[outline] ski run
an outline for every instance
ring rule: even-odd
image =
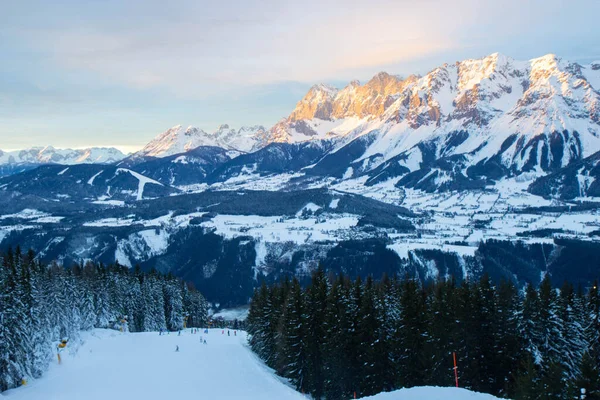
[[[214,400],[223,399],[252,399],[273,400],[306,399],[310,398],[295,391],[260,361],[249,349],[245,332],[230,330],[212,329],[207,333],[203,331],[193,334],[190,329],[161,335],[157,332],[143,333],[123,333],[111,330],[96,329],[82,335],[78,345],[70,342],[61,357],[62,364],[54,363],[46,374],[40,379],[29,382],[24,386],[0,394],[1,398],[11,400],[104,400],[134,399],[154,400],[202,398]],[[381,394],[367,398],[373,400],[495,400],[494,396],[453,388],[419,387]]]

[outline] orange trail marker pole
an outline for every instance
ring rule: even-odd
[[[457,389],[459,387],[458,382],[457,368],[456,357],[456,353],[454,352],[453,351],[454,368],[455,381]]]

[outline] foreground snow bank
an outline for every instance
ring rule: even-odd
[[[415,388],[403,389],[386,393],[382,393],[377,395],[363,398],[361,399],[382,400],[498,400],[498,398],[488,394],[473,392],[465,389],[449,387],[413,387]]]

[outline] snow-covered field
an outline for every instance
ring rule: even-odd
[[[295,391],[279,378],[256,357],[246,346],[246,333],[230,331],[231,336],[218,329],[211,329],[208,334],[191,334],[190,330],[186,330],[179,336],[175,333],[160,336],[156,333],[121,333],[116,331],[99,329],[83,334],[83,344],[74,355],[64,352],[62,365],[54,364],[43,378],[29,382],[26,386],[3,393],[4,398],[14,400],[108,400],[132,399],[155,400],[200,398],[207,399],[250,399],[273,400],[302,399],[308,398]],[[494,400],[493,396],[452,388],[425,388],[402,389],[368,398],[375,400],[442,400]],[[207,340],[206,345],[200,343],[200,336]],[[175,352],[177,345],[180,351]]]
[[[223,309],[213,314],[213,318],[222,318],[227,321],[240,320],[244,320],[248,317],[249,308],[248,306],[239,307],[228,309]]]

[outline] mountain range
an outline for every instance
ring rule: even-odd
[[[27,152],[3,166],[18,165],[20,169],[6,170],[0,181],[0,247],[19,245],[36,249],[42,259],[68,263],[95,260],[171,272],[195,283],[211,301],[232,305],[245,303],[257,283],[293,275],[305,279],[317,265],[350,275],[411,274],[425,280],[452,275],[461,280],[488,274],[495,279],[510,279],[516,283],[537,282],[547,273],[558,285],[565,279],[584,284],[597,277],[600,230],[600,91],[600,62],[584,66],[550,55],[522,62],[496,53],[483,58],[441,65],[423,76],[400,77],[381,72],[364,84],[354,80],[341,90],[325,84],[314,85],[288,116],[269,129],[260,126],[232,128],[224,124],[211,134],[194,127],[176,126],[157,136],[140,151],[126,156],[116,152],[109,156],[92,149],[78,158],[67,151],[42,150]]]
[[[451,189],[466,185],[470,187],[483,187],[493,180],[527,173],[539,176],[556,171],[600,151],[600,81],[600,62],[585,66],[564,60],[552,54],[527,61],[517,61],[497,53],[481,59],[445,64],[422,76],[413,75],[403,78],[382,72],[363,85],[354,80],[341,90],[324,84],[314,85],[287,117],[268,130],[261,127],[243,128],[236,131],[223,124],[216,133],[208,134],[197,128],[177,126],[160,135],[135,156],[165,157],[201,146],[210,146],[247,153],[255,152],[274,143],[301,143],[326,140],[328,151],[305,173],[350,178],[368,176],[368,183],[404,176],[403,184],[428,190]]]
[[[600,62],[584,66],[564,60],[552,54],[522,62],[496,53],[481,59],[469,60],[439,66],[423,76],[411,75],[405,78],[381,72],[363,85],[354,80],[341,90],[325,84],[314,85],[290,114],[270,129],[261,126],[243,127],[237,130],[223,124],[214,132],[208,133],[199,128],[177,125],[161,134],[129,158],[127,165],[188,152],[199,147],[218,147],[227,151],[230,158],[262,149],[273,143],[300,143],[319,140],[332,142],[323,158],[306,173],[320,175],[323,168],[332,163],[336,164],[336,176],[347,177],[369,176],[370,182],[410,175],[404,182],[432,190],[455,187],[453,183],[464,182],[477,186],[502,177],[530,173],[541,175],[559,170],[600,150],[600,76]],[[126,158],[114,149],[58,150],[49,147],[0,154],[0,164],[41,164],[110,163]],[[426,181],[437,181],[432,184],[422,185]]]

